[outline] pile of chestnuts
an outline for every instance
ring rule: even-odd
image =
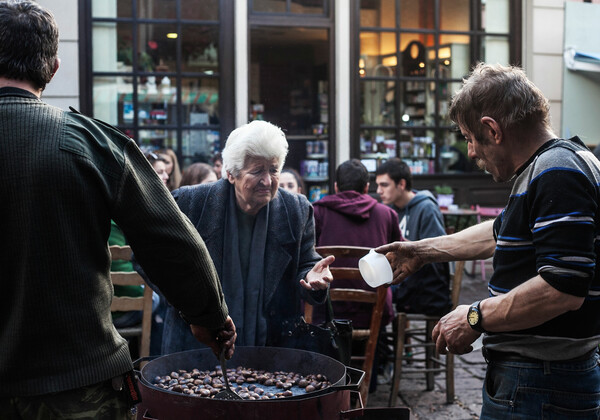
[[[244,400],[262,400],[288,397],[302,393],[308,393],[327,388],[332,385],[323,374],[300,375],[299,373],[278,371],[274,372],[269,372],[262,370],[257,370],[241,367],[227,369],[227,375],[231,388]],[[158,388],[197,397],[212,398],[225,387],[221,368],[210,371],[201,371],[195,368],[190,371],[182,370],[174,371],[167,375],[154,377],[153,384]]]

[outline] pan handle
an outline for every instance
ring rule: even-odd
[[[151,361],[159,357],[161,357],[157,355],[153,355],[155,356],[147,356],[141,357],[133,362],[134,369],[138,370],[140,369],[139,365],[143,362]]]
[[[359,391],[351,391],[352,394],[356,394],[358,407],[354,409],[349,410],[340,412],[340,419],[342,420],[349,419],[361,416],[365,415],[364,414],[364,407],[361,396]]]
[[[146,385],[153,385],[147,381],[143,376],[141,372],[142,366],[143,368],[142,362],[144,365],[149,361],[151,361],[161,356],[155,355],[153,356],[145,356],[138,359],[133,362],[134,371],[139,381]]]
[[[144,410],[144,413],[141,418],[143,420],[158,420],[153,417],[150,417],[148,413],[148,410]]]
[[[357,391],[361,384],[365,375],[364,371],[347,366],[346,367],[346,374],[348,378],[348,384],[331,387],[337,390],[346,390]]]

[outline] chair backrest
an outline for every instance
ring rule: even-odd
[[[354,246],[323,246],[314,248],[323,258],[329,255],[333,255],[337,260],[341,258],[353,258],[358,260],[370,252],[371,248]],[[355,267],[329,267],[334,279],[344,279],[364,281],[357,266]],[[304,316],[307,323],[312,323],[313,313],[313,309],[311,305],[305,303],[304,312]],[[336,287],[334,283],[332,287]]]
[[[142,277],[136,272],[110,272],[112,285],[129,286],[139,286],[144,285],[144,293],[142,297],[114,296],[111,305],[111,311],[142,311],[142,321],[140,325],[132,327],[116,328],[122,336],[140,336],[140,346],[139,351],[140,357],[144,357],[149,356],[150,348],[150,341],[152,314],[152,289],[146,285]],[[132,251],[129,246],[119,246],[115,245],[109,247],[111,255],[111,260],[116,260],[131,261]]]
[[[330,297],[333,302],[338,301],[361,303],[367,303],[372,305],[369,329],[353,329],[353,340],[367,340],[364,355],[355,355],[351,360],[362,361],[362,369],[366,373],[360,388],[362,402],[366,405],[370,380],[381,323],[388,288],[381,286],[374,291],[364,282],[357,265],[350,267],[329,267],[334,279],[330,289]],[[354,258],[358,259],[367,254],[372,248],[351,246],[327,246],[325,247],[317,247],[316,251],[322,256],[333,255],[337,258]],[[365,285],[365,290],[359,289],[335,288],[336,279],[360,280]],[[306,312],[306,304],[305,309],[305,318]]]

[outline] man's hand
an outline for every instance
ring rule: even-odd
[[[432,338],[436,345],[437,351],[441,354],[446,354],[449,352],[455,354],[463,354],[471,352],[473,349],[471,345],[481,334],[470,327],[467,321],[467,313],[470,305],[460,305],[453,311],[441,318],[432,331]]]
[[[198,325],[190,325],[192,333],[197,340],[210,347],[217,358],[219,357],[222,349],[225,349],[225,357],[230,360],[233,355],[235,348],[235,341],[237,337],[236,328],[232,319],[228,316],[222,328],[217,330],[208,328]]]
[[[379,253],[384,254],[390,263],[393,273],[393,280],[391,284],[398,284],[405,280],[409,276],[419,270],[424,264],[422,257],[416,252],[416,248],[413,242],[407,241],[399,241],[375,248],[375,251]]]
[[[333,277],[329,269],[329,265],[336,259],[331,255],[317,262],[310,272],[308,272],[305,279],[300,280],[300,284],[307,290],[322,290],[327,289],[328,285],[333,281]]]

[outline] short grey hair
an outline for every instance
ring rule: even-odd
[[[222,173],[225,178],[228,171],[233,177],[238,177],[245,164],[247,157],[254,157],[270,159],[277,158],[279,163],[279,172],[283,168],[288,151],[288,143],[282,130],[278,127],[268,122],[260,120],[256,120],[241,126],[231,132],[222,151],[223,163]]]
[[[450,119],[458,125],[462,125],[471,132],[478,141],[483,137],[484,126],[480,121],[482,117],[488,116],[496,120],[503,129],[510,130],[516,130],[536,128],[545,128],[551,131],[549,102],[542,93],[527,77],[522,68],[514,66],[503,66],[499,64],[492,65],[481,62],[474,67],[468,78],[463,80],[463,84],[460,90],[455,93],[451,101],[449,112]]]

